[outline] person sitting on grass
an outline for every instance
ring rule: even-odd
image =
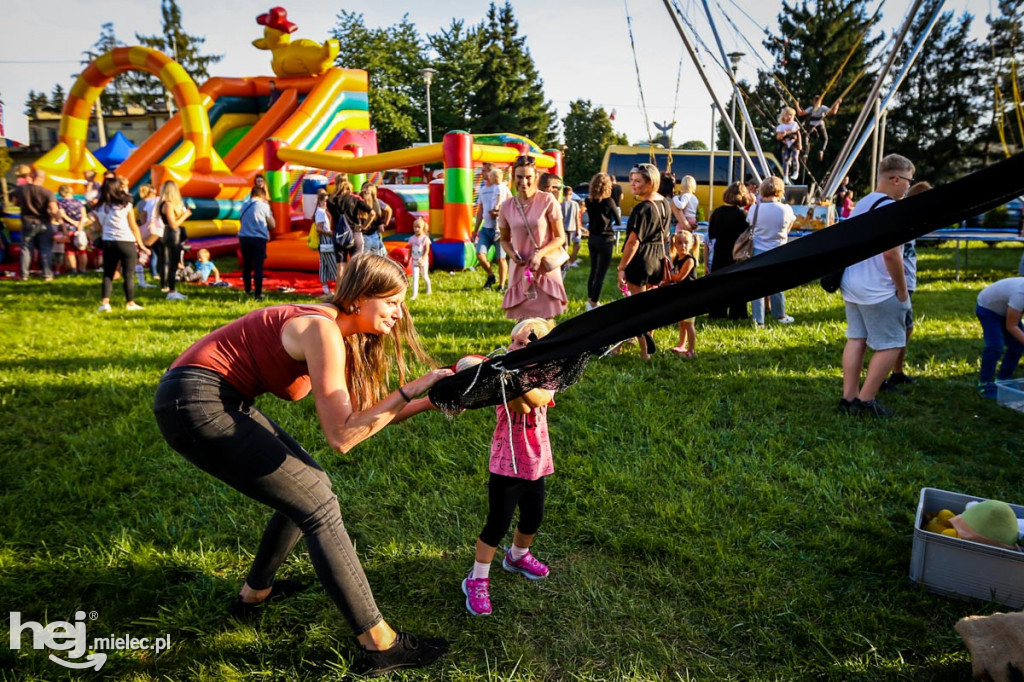
[[[977,297],[976,314],[981,325],[985,345],[982,353],[978,387],[979,393],[984,398],[994,399],[998,396],[994,379],[1005,380],[1011,379],[1024,350],[1024,327],[1021,322],[1022,312],[1024,308],[1024,277],[1014,277],[1000,280],[983,289]]]
[[[502,567],[508,572],[520,574],[531,580],[547,578],[550,569],[531,554],[530,549],[544,515],[545,477],[553,473],[553,462],[547,424],[547,408],[551,404],[552,391],[536,387],[524,395],[496,407],[497,422],[491,440],[488,492],[489,499],[487,521],[477,540],[474,565],[466,579],[462,580],[462,590],[466,597],[466,608],[472,615],[489,615],[492,611],[489,589],[489,571],[498,546],[507,533],[516,509],[519,508],[519,520],[514,532],[512,546],[504,552]],[[509,352],[526,347],[533,340],[546,336],[554,326],[547,321],[539,318],[526,318],[512,328]]]
[[[198,340],[172,363],[157,387],[153,409],[157,424],[167,443],[191,463],[273,511],[247,577],[230,612],[238,618],[253,617],[266,599],[291,595],[305,587],[295,580],[275,580],[275,575],[300,538],[305,538],[310,561],[323,587],[350,626],[362,650],[362,659],[354,669],[372,675],[429,664],[448,650],[443,638],[423,638],[395,631],[382,617],[346,529],[330,478],[302,445],[253,405],[256,398],[268,393],[293,402],[311,393],[328,446],[344,454],[386,427],[434,407],[424,395],[439,379],[452,375],[451,369],[435,369],[407,383],[406,353],[428,363],[405,304],[407,282],[403,269],[391,259],[367,253],[352,259],[332,296],[323,304],[293,304],[259,308]],[[388,376],[397,376],[399,387],[388,393]]]
[[[219,271],[215,264],[210,258],[210,252],[204,248],[198,251],[195,265],[195,269],[198,275],[198,282],[205,284],[210,283],[209,279],[212,275],[214,279],[213,284],[220,285],[221,280]]]

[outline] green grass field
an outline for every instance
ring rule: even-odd
[[[882,422],[839,415],[844,318],[841,298],[811,284],[788,293],[787,307],[797,324],[757,331],[749,324],[698,322],[699,359],[685,362],[664,350],[677,341],[674,327],[655,333],[662,351],[644,365],[635,349],[591,364],[581,382],[559,395],[550,415],[556,472],[549,480],[547,516],[533,549],[553,569],[550,579],[536,583],[492,569],[493,617],[473,618],[460,591],[486,511],[487,456],[495,413],[481,409],[450,420],[434,412],[390,428],[344,456],[327,449],[310,399],[292,405],[265,397],[256,403],[306,445],[332,477],[347,524],[385,617],[398,628],[449,637],[453,652],[431,668],[394,678],[466,680],[968,680],[970,655],[952,627],[959,617],[1005,609],[930,595],[907,579],[914,513],[921,487],[934,487],[1023,503],[1024,477],[1019,457],[1024,416],[977,397],[974,388],[981,344],[973,300],[984,284],[1015,274],[1021,249],[972,247],[970,271],[955,282],[952,247],[920,248],[921,275],[914,305],[918,324],[907,362],[918,383],[910,396],[882,397],[898,414]],[[71,620],[76,609],[99,615],[86,623],[89,640],[115,633],[141,637],[172,636],[167,653],[113,652],[100,672],[81,673],[58,667],[24,635],[19,652],[0,644],[0,680],[327,680],[344,678],[357,649],[346,625],[319,588],[264,608],[258,621],[246,625],[226,617],[226,606],[237,592],[269,512],[187,463],[163,443],[149,410],[156,384],[166,366],[196,338],[254,308],[238,291],[190,287],[188,301],[175,303],[143,290],[144,313],[127,314],[116,288],[113,314],[98,316],[99,274],[51,283],[0,281],[0,327],[5,331],[0,376],[0,604],[30,621]],[[501,316],[498,293],[480,291],[482,273],[435,273],[433,294],[410,305],[430,353],[444,363],[506,344],[510,324]],[[583,312],[586,265],[569,274],[570,316]],[[281,575],[315,580],[302,544]],[[605,296],[619,294],[609,278]]]

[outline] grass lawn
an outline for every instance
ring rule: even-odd
[[[1024,416],[978,398],[974,387],[982,343],[973,303],[982,286],[1016,272],[1021,249],[972,247],[970,271],[955,282],[953,247],[919,248],[921,266],[908,371],[919,379],[911,395],[882,398],[898,416],[877,422],[837,414],[845,324],[841,297],[809,284],[786,295],[792,326],[697,322],[699,359],[685,362],[665,350],[677,341],[674,327],[655,333],[661,351],[645,365],[635,349],[591,364],[580,382],[560,395],[550,417],[556,472],[549,480],[547,515],[534,548],[553,574],[537,584],[492,568],[493,616],[475,619],[466,612],[461,588],[486,511],[487,457],[495,413],[480,409],[450,420],[434,412],[386,430],[345,456],[327,449],[310,398],[292,406],[271,397],[256,403],[308,447],[330,475],[381,610],[396,628],[449,637],[453,653],[431,668],[396,679],[501,680],[794,680],[968,680],[970,655],[952,627],[959,617],[1006,609],[931,595],[907,580],[914,512],[921,487],[934,487],[1023,503],[1020,435]],[[150,412],[156,382],[167,365],[196,338],[256,307],[236,290],[188,287],[188,301],[168,302],[151,290],[140,292],[141,314],[119,311],[124,295],[115,288],[113,314],[98,315],[99,274],[47,283],[0,281],[0,328],[5,329],[0,378],[0,603],[27,621],[72,620],[77,609],[99,615],[86,623],[89,636],[172,637],[166,653],[114,652],[100,672],[81,673],[56,666],[24,636],[21,650],[0,646],[0,680],[327,680],[344,678],[357,650],[346,625],[319,587],[263,609],[259,620],[246,625],[225,617],[226,607],[241,585],[269,512],[187,463],[163,443]],[[481,291],[482,273],[436,273],[433,293],[409,304],[428,348],[442,363],[506,344],[511,325],[500,314],[498,293]],[[583,313],[586,264],[569,274],[570,315]],[[316,580],[301,543],[281,575]],[[609,276],[604,295],[619,295]],[[269,304],[299,299],[277,294]]]

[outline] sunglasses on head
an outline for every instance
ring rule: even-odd
[[[536,166],[536,160],[532,156],[526,155],[522,155],[517,157],[514,163],[513,167],[516,168],[527,166]]]

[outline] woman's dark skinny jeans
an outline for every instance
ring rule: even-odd
[[[328,596],[333,600],[357,636],[383,621],[342,520],[339,504],[327,475],[303,448],[268,417],[252,407],[252,402],[218,375],[202,368],[186,367],[171,370],[160,381],[153,410],[159,427],[168,444],[193,464],[251,498],[275,510],[265,530],[246,582],[255,591],[271,587],[275,574],[301,536],[305,537],[312,565]]]

